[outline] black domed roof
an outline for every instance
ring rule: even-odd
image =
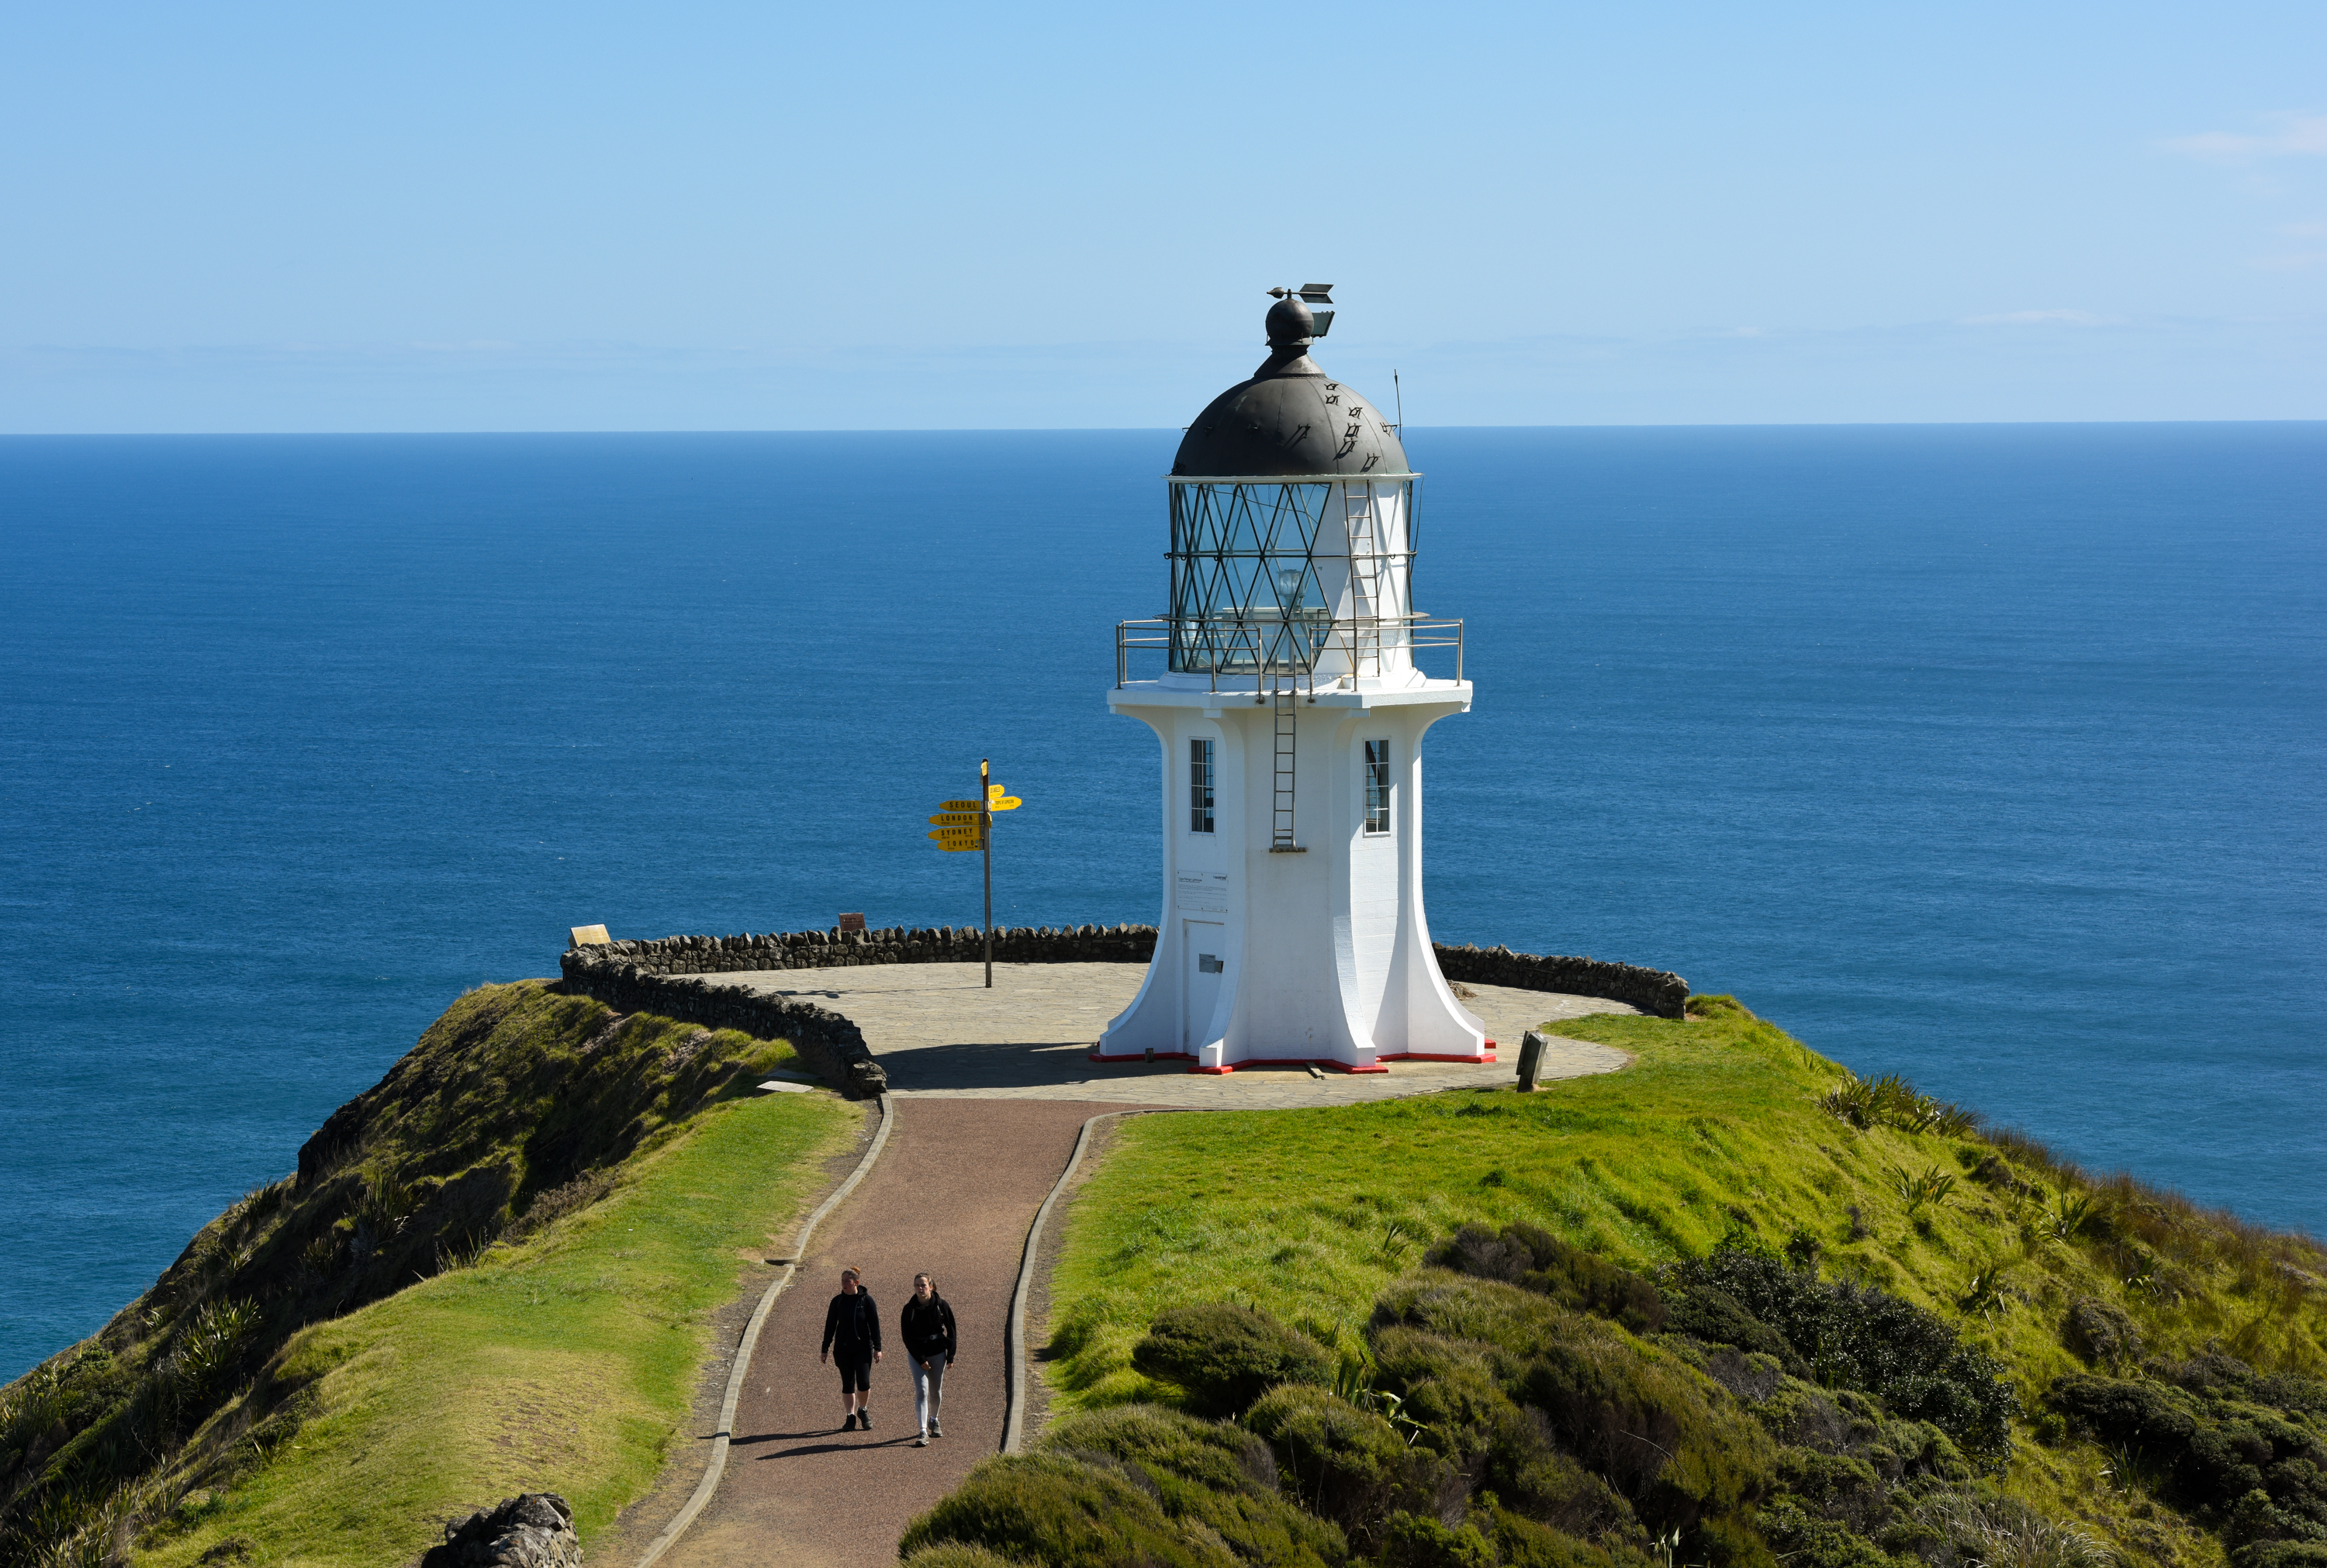
[[[1354,389],[1329,378],[1307,354],[1313,322],[1309,308],[1297,295],[1288,295],[1271,307],[1266,319],[1271,354],[1253,377],[1216,397],[1187,428],[1172,469],[1175,477],[1328,477],[1405,473],[1408,464],[1395,426]]]

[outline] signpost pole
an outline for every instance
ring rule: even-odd
[[[980,832],[983,852],[985,894],[985,988],[992,988],[993,939],[991,874],[992,864],[991,813],[989,789],[990,761],[981,759],[978,797]]]

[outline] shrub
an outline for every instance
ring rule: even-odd
[[[922,1548],[905,1559],[911,1568],[1031,1568],[1019,1559],[1006,1557],[981,1546],[948,1542]]]
[[[1051,1453],[995,1456],[980,1462],[957,1489],[910,1525],[898,1544],[900,1555],[910,1560],[925,1548],[948,1544],[985,1547],[1004,1556],[1058,1568],[1112,1568],[1133,1561],[1164,1568],[1238,1568],[1228,1549],[1174,1526],[1142,1478],[1121,1468]]]
[[[1467,1523],[1452,1528],[1435,1518],[1402,1511],[1390,1517],[1385,1526],[1378,1561],[1383,1568],[1497,1568],[1498,1554],[1474,1526]]]
[[[1510,1283],[1547,1296],[1570,1308],[1615,1319],[1636,1333],[1651,1333],[1665,1327],[1666,1310],[1656,1288],[1649,1280],[1570,1246],[1539,1227],[1523,1223],[1508,1226],[1498,1235],[1478,1226],[1467,1226],[1433,1249],[1426,1261],[1472,1275]]]
[[[1917,1213],[1925,1204],[1944,1205],[1957,1181],[1958,1178],[1933,1166],[1919,1175],[1902,1171],[1895,1173],[1895,1185],[1910,1214]]]
[[[2281,1540],[2256,1544],[2239,1548],[2231,1554],[2232,1568],[2327,1568],[2327,1543]]]
[[[2068,1347],[2089,1365],[2113,1368],[2128,1362],[2138,1362],[2143,1342],[2138,1328],[2119,1307],[2094,1296],[2080,1296],[2072,1302],[2063,1320],[2062,1337]]]
[[[1493,1348],[1474,1342],[1456,1340],[1403,1326],[1377,1330],[1374,1347],[1378,1381],[1403,1398],[1402,1414],[1423,1428],[1420,1440],[1458,1465],[1472,1470],[1492,1445],[1492,1431],[1501,1413],[1516,1409],[1502,1391],[1490,1360]]]
[[[2008,1456],[2010,1423],[2018,1414],[2017,1393],[1998,1361],[1977,1347],[1964,1344],[1952,1326],[1928,1311],[1874,1288],[1822,1280],[1763,1252],[1731,1246],[1668,1270],[1669,1277],[1686,1291],[1712,1287],[1728,1294],[1748,1315],[1777,1330],[1799,1359],[1808,1358],[1819,1382],[1873,1392],[1899,1414],[1930,1422],[1968,1450],[1996,1464]]]
[[[1781,1496],[1759,1512],[1756,1522],[1762,1537],[1789,1568],[1894,1568],[1891,1555],[1840,1521],[1811,1512],[1797,1496]]]
[[[1448,1339],[1411,1327],[1395,1326],[1377,1330],[1378,1370],[1385,1384],[1402,1392],[1404,1414],[1423,1423],[1421,1441],[1470,1477],[1474,1484],[1490,1489],[1531,1517],[1578,1535],[1632,1525],[1632,1508],[1606,1482],[1554,1445],[1551,1423],[1543,1413],[1524,1408],[1506,1394],[1497,1373],[1517,1378],[1529,1359],[1480,1342]]]
[[[1388,1325],[1401,1323],[1447,1339],[1473,1339],[1491,1348],[1495,1369],[1507,1396],[1541,1411],[1562,1446],[1607,1479],[1615,1490],[1669,1523],[1686,1523],[1752,1499],[1767,1483],[1771,1446],[1762,1428],[1734,1407],[1725,1393],[1670,1353],[1643,1343],[1606,1321],[1571,1311],[1509,1285],[1482,1280],[1441,1277],[1394,1286],[1376,1306],[1377,1344],[1386,1376],[1410,1376],[1421,1363],[1414,1341],[1395,1337]],[[1464,1349],[1459,1344],[1439,1351],[1428,1370],[1444,1391],[1463,1384],[1454,1366]],[[1407,1394],[1410,1409],[1420,1403],[1417,1382]]]
[[[2225,1541],[2235,1548],[2285,1536],[2307,1537],[2327,1514],[2327,1446],[2309,1423],[2288,1420],[2282,1412],[2236,1395],[2255,1391],[2255,1385],[2231,1383],[2227,1375],[2204,1395],[2152,1381],[2131,1381],[2078,1373],[2058,1380],[2047,1398],[2072,1430],[2091,1434],[2165,1474],[2165,1494],[2187,1507],[2211,1508],[2234,1517]],[[2169,1370],[2191,1377],[2191,1363]]]
[[[1767,1488],[1772,1446],[1761,1426],[1708,1396],[1712,1387],[1678,1362],[1602,1331],[1550,1347],[1528,1366],[1520,1382],[1523,1399],[1544,1411],[1564,1444],[1659,1521],[1686,1525],[1750,1501]]]
[[[1895,1073],[1869,1082],[1845,1069],[1843,1080],[1819,1100],[1820,1107],[1859,1130],[1887,1124],[1914,1134],[1930,1133],[1959,1138],[1978,1125],[1979,1118],[1972,1112],[1920,1094]]]
[[[1591,1537],[1612,1532],[1623,1535],[1637,1534],[1637,1520],[1632,1507],[1601,1477],[1586,1469],[1578,1460],[1545,1443],[1529,1454],[1504,1459],[1488,1476],[1498,1494],[1531,1519],[1573,1535]]]
[[[168,1402],[177,1419],[189,1424],[199,1421],[232,1389],[244,1354],[260,1325],[260,1312],[254,1303],[245,1301],[207,1302],[182,1330],[163,1368]]]
[[[1461,1494],[1453,1471],[1437,1455],[1409,1448],[1388,1421],[1312,1386],[1285,1385],[1262,1396],[1245,1417],[1247,1426],[1271,1446],[1285,1488],[1309,1509],[1339,1524],[1360,1544],[1371,1544],[1382,1518],[1396,1506],[1435,1507],[1443,1496]]]
[[[1610,1568],[1616,1563],[1645,1568],[1649,1560],[1643,1553],[1619,1548],[1612,1554],[1606,1545],[1597,1545],[1509,1509],[1496,1507],[1484,1510],[1488,1531],[1504,1568]]]
[[[1223,1302],[1173,1308],[1158,1316],[1132,1354],[1133,1366],[1144,1374],[1171,1382],[1185,1391],[1188,1406],[1197,1414],[1213,1416],[1238,1415],[1270,1387],[1281,1383],[1331,1384],[1333,1367],[1322,1346],[1257,1309]]]
[[[1802,1448],[1789,1448],[1780,1454],[1777,1471],[1779,1487],[1822,1517],[1863,1534],[1869,1526],[1879,1523],[1887,1510],[1887,1490],[1874,1466],[1865,1460],[1846,1453],[1823,1453]]]
[[[1138,1468],[1155,1484],[1163,1511],[1176,1522],[1198,1521],[1219,1535],[1241,1561],[1271,1568],[1336,1568],[1349,1560],[1348,1542],[1337,1526],[1304,1513],[1278,1495],[1276,1466],[1267,1446],[1259,1437],[1233,1424],[1209,1423],[1162,1406],[1137,1405],[1089,1413],[1063,1421],[1043,1438],[1043,1450],[1071,1458],[1099,1458]]]
[[[1278,1490],[1276,1463],[1266,1443],[1251,1433],[1230,1423],[1207,1422],[1160,1405],[1135,1403],[1071,1416],[1052,1427],[1042,1441],[1043,1448],[1102,1453],[1126,1464],[1136,1464],[1154,1474],[1172,1474],[1218,1491],[1274,1496]]]
[[[1397,1325],[1413,1326],[1446,1339],[1473,1341],[1522,1361],[1544,1344],[1567,1331],[1566,1325],[1587,1320],[1543,1296],[1501,1283],[1458,1275],[1415,1275],[1396,1283],[1378,1299],[1370,1321],[1378,1355],[1381,1330]]]
[[[1724,1345],[1774,1358],[1789,1374],[1808,1377],[1812,1368],[1784,1336],[1755,1317],[1725,1291],[1708,1283],[1695,1283],[1666,1293],[1669,1329],[1713,1345]]]
[[[2078,1526],[2046,1518],[2015,1499],[1939,1492],[1918,1501],[1910,1511],[1914,1520],[1953,1549],[1956,1555],[1994,1568],[2113,1568],[2117,1556],[2093,1536]]]

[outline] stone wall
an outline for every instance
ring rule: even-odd
[[[1625,1003],[1648,1014],[1679,1019],[1690,993],[1687,982],[1673,973],[1589,958],[1516,953],[1502,946],[1482,949],[1468,944],[1457,947],[1433,944],[1443,974],[1448,980],[1593,997]]]
[[[980,961],[984,952],[983,936],[976,928],[886,929],[858,933],[818,930],[720,937],[684,936],[570,948],[560,959],[565,987],[623,1012],[645,1011],[712,1027],[738,1029],[762,1039],[788,1039],[808,1068],[854,1098],[880,1093],[887,1082],[855,1024],[839,1013],[809,1003],[708,984],[701,975],[743,972],[833,968],[874,965]],[[1547,957],[1466,946],[1433,945],[1447,979],[1621,1001],[1650,1014],[1679,1018],[1690,991],[1683,978],[1667,972],[1582,957]],[[1148,962],[1158,933],[1153,926],[999,928],[995,934],[994,958],[1007,963]]]
[[[716,985],[694,975],[676,975],[650,971],[615,953],[611,945],[567,950],[561,961],[564,988],[569,993],[585,994],[621,1013],[644,1012],[716,1029],[735,1029],[760,1040],[789,1040],[805,1067],[852,1098],[874,1097],[886,1089],[885,1072],[874,1059],[857,1025],[838,1013],[803,1001]]]
[[[619,941],[567,953],[612,954],[647,975],[678,975],[918,963],[979,962],[985,954],[982,932],[976,928],[886,929],[860,932],[816,930],[723,937],[677,936],[655,940]],[[996,963],[1148,962],[1157,936],[1154,926],[997,928],[993,955]]]

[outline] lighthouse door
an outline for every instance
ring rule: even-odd
[[[1225,925],[1220,922],[1182,919],[1182,1049],[1193,1055],[1204,1045],[1218,1003],[1225,964]]]

